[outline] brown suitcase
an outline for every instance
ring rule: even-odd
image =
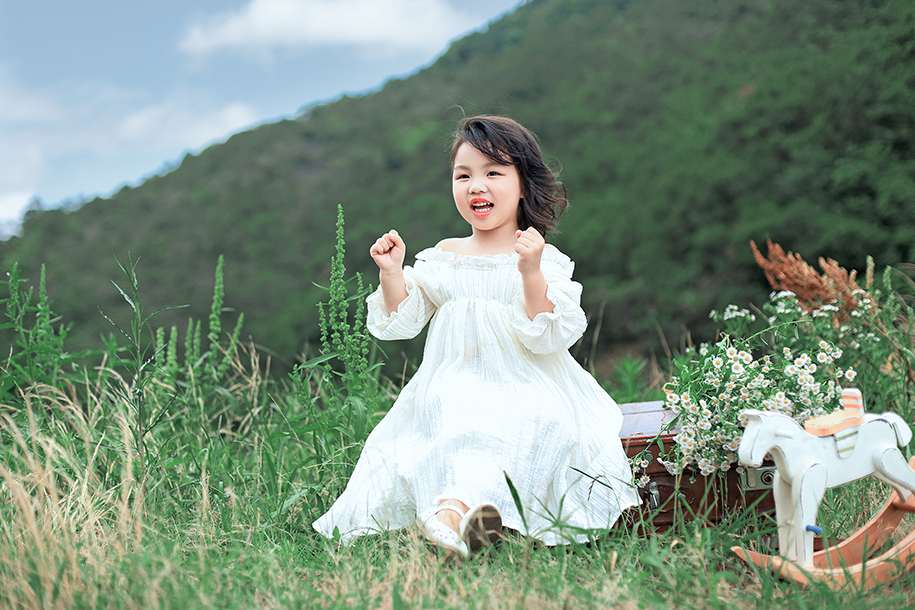
[[[746,468],[746,473],[737,473],[735,466],[725,473],[717,472],[710,477],[688,470],[677,476],[671,475],[656,459],[660,451],[658,439],[668,448],[672,443],[676,430],[659,435],[662,425],[672,421],[676,414],[665,409],[662,401],[620,404],[624,422],[620,434],[624,449],[630,458],[648,448],[653,457],[646,471],[651,480],[646,487],[638,489],[642,502],[637,512],[630,516],[630,523],[643,519],[650,522],[656,531],[664,531],[679,520],[703,519],[710,524],[720,522],[727,512],[742,511],[753,504],[755,513],[771,513],[774,517],[774,500],[771,489],[775,473],[774,463],[764,463],[760,468]]]

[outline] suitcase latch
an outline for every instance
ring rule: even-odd
[[[657,510],[661,504],[659,487],[657,482],[653,481],[648,484],[648,502],[650,510]]]
[[[740,475],[741,486],[743,491],[763,490],[772,488],[776,472],[776,466],[762,466],[757,468],[747,467]]]

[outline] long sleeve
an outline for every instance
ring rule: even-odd
[[[547,281],[547,297],[554,305],[553,312],[542,312],[536,315],[533,320],[528,318],[522,291],[513,300],[513,316],[512,327],[523,345],[535,353],[543,354],[566,350],[572,346],[582,335],[587,325],[586,317],[580,305],[582,286],[571,279],[573,267],[571,261],[550,261],[544,260],[541,265],[541,269]]]
[[[410,339],[419,334],[436,310],[435,306],[424,294],[413,268],[407,265],[404,269],[404,276],[408,296],[399,304],[398,309],[390,314],[386,313],[383,295],[380,287],[372,294],[367,297],[367,326],[371,334],[379,339],[387,340]]]

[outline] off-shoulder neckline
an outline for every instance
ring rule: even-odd
[[[434,260],[448,262],[456,265],[479,266],[496,266],[509,263],[514,263],[517,259],[518,253],[483,254],[479,255],[460,255],[434,247],[430,247],[418,252],[416,256],[416,260],[430,261]],[[564,265],[573,264],[569,257],[556,248],[545,248],[542,255],[542,259]]]

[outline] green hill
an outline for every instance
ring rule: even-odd
[[[295,118],[258,127],[184,159],[176,169],[71,212],[47,211],[28,218],[20,236],[0,243],[3,267],[17,260],[30,278],[46,262],[53,309],[74,324],[72,346],[95,345],[97,334],[111,330],[97,309],[117,317],[125,308],[109,280],[119,277],[116,259],[139,258],[140,289],[149,307],[191,303],[191,309],[165,313],[157,322],[165,326],[207,316],[217,257],[226,256],[226,304],[246,314],[245,333],[290,361],[317,332],[315,303],[329,272],[337,204],[343,204],[347,218],[348,265],[377,281],[367,250],[377,234],[396,226],[408,242],[408,257],[444,237],[467,234],[451,200],[448,167],[449,135],[461,115],[485,112],[511,115],[536,132],[568,187],[572,203],[553,242],[576,261],[588,313],[603,311],[600,342],[656,344],[658,328],[675,344],[686,326],[702,334],[708,310],[728,303],[761,302],[768,290],[747,243],[770,238],[810,259],[828,255],[847,267],[863,267],[867,253],[886,265],[915,259],[915,4],[900,0],[766,0],[691,2],[680,0],[531,0],[483,31],[458,41],[432,66],[371,94],[305,109]]]

